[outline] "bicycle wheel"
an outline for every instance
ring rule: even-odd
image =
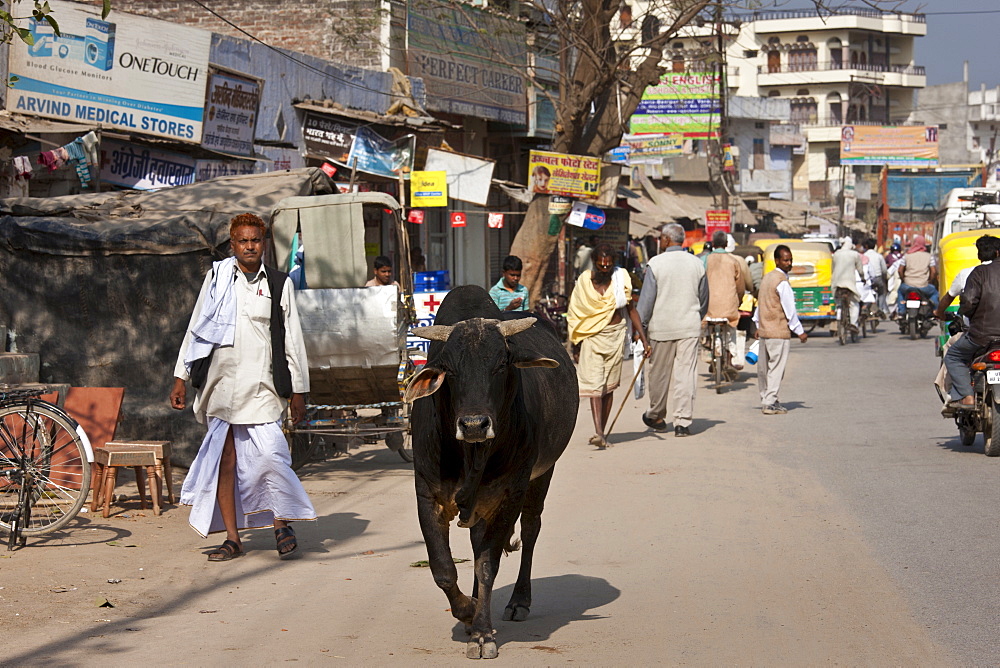
[[[724,357],[721,346],[723,345],[722,338],[718,328],[713,329],[712,343],[713,371],[715,392],[722,393]]]
[[[840,345],[845,345],[847,338],[847,319],[848,317],[846,308],[842,303],[840,307],[840,312],[837,323],[837,332],[838,340]]]
[[[90,486],[90,464],[75,425],[57,409],[38,402],[0,407],[0,526],[9,532],[15,522],[20,521],[20,532],[25,535],[41,535],[61,528],[74,518],[86,501]],[[20,515],[19,496],[24,485],[30,486],[28,490],[29,515],[26,522]]]

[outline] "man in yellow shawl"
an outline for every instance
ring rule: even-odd
[[[609,244],[599,244],[592,250],[593,269],[584,271],[578,279],[570,299],[567,317],[571,344],[579,347],[578,365],[579,395],[590,399],[596,434],[590,439],[590,443],[601,448],[607,447],[605,429],[613,404],[613,392],[620,384],[621,369],[626,341],[626,313],[632,323],[635,337],[641,340],[648,358],[651,349],[632,301],[632,283],[628,272],[615,265],[613,252]]]

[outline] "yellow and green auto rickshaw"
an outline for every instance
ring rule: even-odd
[[[775,268],[774,253],[776,246],[783,244],[789,247],[793,256],[793,264],[789,274],[789,281],[795,296],[797,313],[806,331],[811,332],[818,324],[821,328],[836,319],[836,305],[831,288],[832,278],[832,253],[828,244],[821,242],[813,242],[798,240],[770,240],[771,244],[766,247],[764,253],[764,274],[768,273]]]
[[[983,235],[988,235],[1000,237],[1000,228],[984,228],[980,229],[955,232],[944,237],[939,241],[936,252],[938,271],[938,280],[939,294],[943,298],[950,288],[957,275],[964,269],[975,266],[979,264],[976,240]],[[940,355],[940,347],[949,339],[947,331],[942,331],[939,337],[937,350]],[[960,298],[956,298],[946,311],[950,314],[957,312],[959,306]],[[953,315],[947,319],[951,320]]]

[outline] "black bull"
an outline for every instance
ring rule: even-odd
[[[495,658],[498,652],[490,613],[491,595],[502,552],[510,549],[515,523],[520,516],[523,553],[516,583],[503,619],[523,622],[531,606],[530,572],[534,547],[540,530],[543,505],[557,458],[562,454],[574,429],[578,405],[578,385],[573,363],[549,326],[525,314],[502,314],[484,289],[466,285],[450,292],[438,310],[434,326],[412,331],[432,340],[427,364],[407,386],[405,401],[414,401],[411,419],[418,514],[435,583],[447,594],[454,617],[470,627],[468,658]],[[449,543],[449,525],[457,515],[460,526],[469,528],[475,561],[475,583],[471,598],[460,591]]]

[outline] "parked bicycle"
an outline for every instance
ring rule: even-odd
[[[91,482],[90,473],[93,454],[88,438],[80,425],[57,406],[39,398],[45,390],[0,390],[0,526],[8,532],[8,550],[13,550],[15,545],[26,546],[27,536],[42,535],[62,528],[74,518],[86,501]]]

